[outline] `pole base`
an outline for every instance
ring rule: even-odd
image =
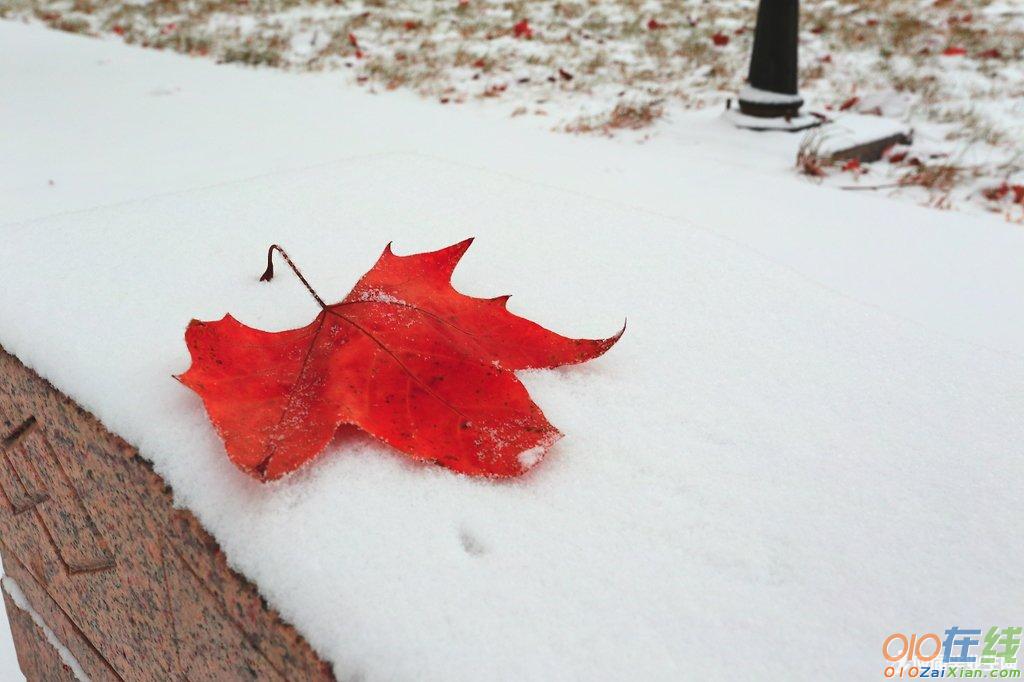
[[[737,127],[757,131],[767,131],[798,132],[819,126],[827,121],[816,116],[799,114],[795,117],[785,118],[769,118],[750,116],[741,111],[733,110],[727,110],[724,117]]]
[[[778,93],[760,89],[745,85],[738,94],[739,109],[745,115],[757,118],[794,118],[798,116],[804,101],[798,94]]]
[[[738,96],[739,111],[728,110],[727,117],[739,127],[755,130],[777,130],[794,132],[814,127],[821,124],[822,119],[800,113],[804,102],[799,94],[778,93],[755,88],[748,85],[741,89]]]

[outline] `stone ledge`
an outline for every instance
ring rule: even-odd
[[[0,437],[4,437],[0,472],[0,554],[32,605],[81,663],[92,679],[166,680],[171,679],[262,680],[334,680],[332,671],[295,630],[270,609],[251,583],[230,569],[218,545],[189,511],[174,508],[170,489],[133,447],[105,429],[95,418],[0,348]]]

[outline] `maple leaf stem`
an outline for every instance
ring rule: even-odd
[[[288,265],[322,309],[326,309],[327,305],[308,282],[299,269],[293,262],[283,248],[276,244],[272,244],[268,249],[267,262],[267,267],[260,279],[260,281],[270,282],[274,277],[273,254],[275,250],[280,253]]]

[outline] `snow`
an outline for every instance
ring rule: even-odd
[[[822,119],[814,115],[802,114],[789,118],[770,118],[747,115],[743,113],[738,108],[729,110],[724,117],[738,127],[756,131],[769,131],[794,133],[816,127],[821,124]]]
[[[790,104],[799,103],[803,101],[799,95],[793,94],[779,93],[761,89],[746,85],[741,88],[738,95],[739,99],[752,103],[769,104]]]
[[[136,446],[219,541],[228,558],[346,679],[860,679],[881,674],[880,644],[889,633],[1016,623],[1021,546],[1007,541],[1019,512],[1024,364],[1021,356],[1024,232],[999,220],[942,212],[806,183],[789,171],[800,137],[737,130],[714,111],[675,116],[657,145],[555,135],[472,108],[451,110],[399,93],[373,97],[321,76],[250,71],[0,22],[0,40],[13,58],[0,62],[0,127],[20,132],[0,139],[4,258],[0,305],[0,343]],[[391,240],[397,254],[437,248],[470,235],[478,237],[454,276],[459,290],[482,297],[513,292],[510,308],[564,334],[599,337],[630,321],[621,343],[597,361],[556,371],[522,373],[523,382],[564,437],[527,478],[498,483],[413,464],[365,436],[340,440],[314,464],[278,484],[260,485],[232,468],[197,398],[170,378],[189,364],[182,336],[187,321],[232,315],[250,325],[277,330],[305,324],[317,311],[302,286],[283,270],[270,285],[258,283],[269,243],[282,244],[326,299],[342,297]]]
[[[539,462],[543,458],[544,452],[544,448],[540,447],[534,447],[519,453],[518,458],[521,465],[525,468],[531,468]]]
[[[532,120],[534,125],[585,134],[660,137],[665,122],[681,109],[722,109],[747,80],[758,3],[751,0],[723,3],[692,0],[670,3],[625,3],[618,0],[515,0],[322,3],[318,0],[205,3],[38,0],[16,0],[0,5],[0,16],[218,61],[306,71],[333,70],[340,83],[354,83],[370,91],[405,89],[455,108],[480,106]],[[922,6],[918,0],[896,0],[869,4],[806,0],[800,4],[800,88],[807,113],[822,115],[841,110],[898,119],[917,131],[917,141],[902,155],[856,168],[855,176],[888,197],[944,208],[996,214],[1018,223],[1024,220],[1024,203],[998,187],[1024,184],[1019,140],[1024,139],[1024,110],[1018,105],[1024,82],[1024,3],[991,4],[991,0],[967,0]],[[851,171],[842,162],[819,164],[826,184],[849,184]],[[803,128],[815,118],[786,123],[737,119],[753,129]],[[515,37],[513,27],[527,19],[533,37]]]
[[[76,680],[83,682],[89,682],[90,679],[72,652],[64,645],[38,612],[32,606],[15,580],[9,576],[4,576],[0,581],[3,588],[19,608],[29,614],[35,625],[39,627],[47,641],[57,652],[64,664],[70,669]]]

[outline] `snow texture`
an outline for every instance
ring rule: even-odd
[[[726,112],[725,118],[730,121],[738,127],[758,131],[790,132],[794,133],[818,126],[822,123],[822,119],[808,114],[802,114],[789,118],[772,118],[752,116],[743,113],[737,108]]]
[[[790,104],[797,103],[802,101],[802,97],[794,94],[779,93],[761,89],[746,85],[740,89],[738,96],[740,100],[742,100],[753,103],[766,104]]]
[[[797,139],[737,130],[715,113],[679,119],[658,146],[547,134],[470,108],[454,112],[399,93],[374,98],[339,86],[328,76],[246,71],[1,23],[3,106],[0,145],[0,200],[4,207],[0,343],[139,448],[220,543],[228,558],[333,665],[340,679],[390,680],[571,679],[869,679],[881,673],[880,643],[891,632],[1017,623],[1024,546],[1011,542],[1020,513],[1024,399],[1023,234],[1017,226],[808,185],[788,171]],[[612,334],[628,315],[626,336],[604,358],[578,367],[521,374],[532,395],[565,436],[529,476],[509,482],[472,479],[413,463],[366,436],[342,438],[318,461],[285,481],[263,486],[231,467],[197,397],[170,378],[189,364],[182,331],[190,318],[218,319],[228,311],[248,325],[277,330],[305,324],[317,309],[293,277],[258,283],[268,244],[282,243],[326,299],[340,299],[392,239],[397,254],[437,248],[471,235],[478,238],[454,276],[455,287],[478,297],[514,292],[510,308],[564,334],[595,337]]]
[[[9,576],[4,576],[0,581],[3,588],[19,608],[29,614],[34,623],[43,633],[47,641],[57,652],[62,661],[72,672],[77,680],[84,682],[89,682],[88,676],[72,652],[64,645],[38,612],[32,606],[15,580]]]

